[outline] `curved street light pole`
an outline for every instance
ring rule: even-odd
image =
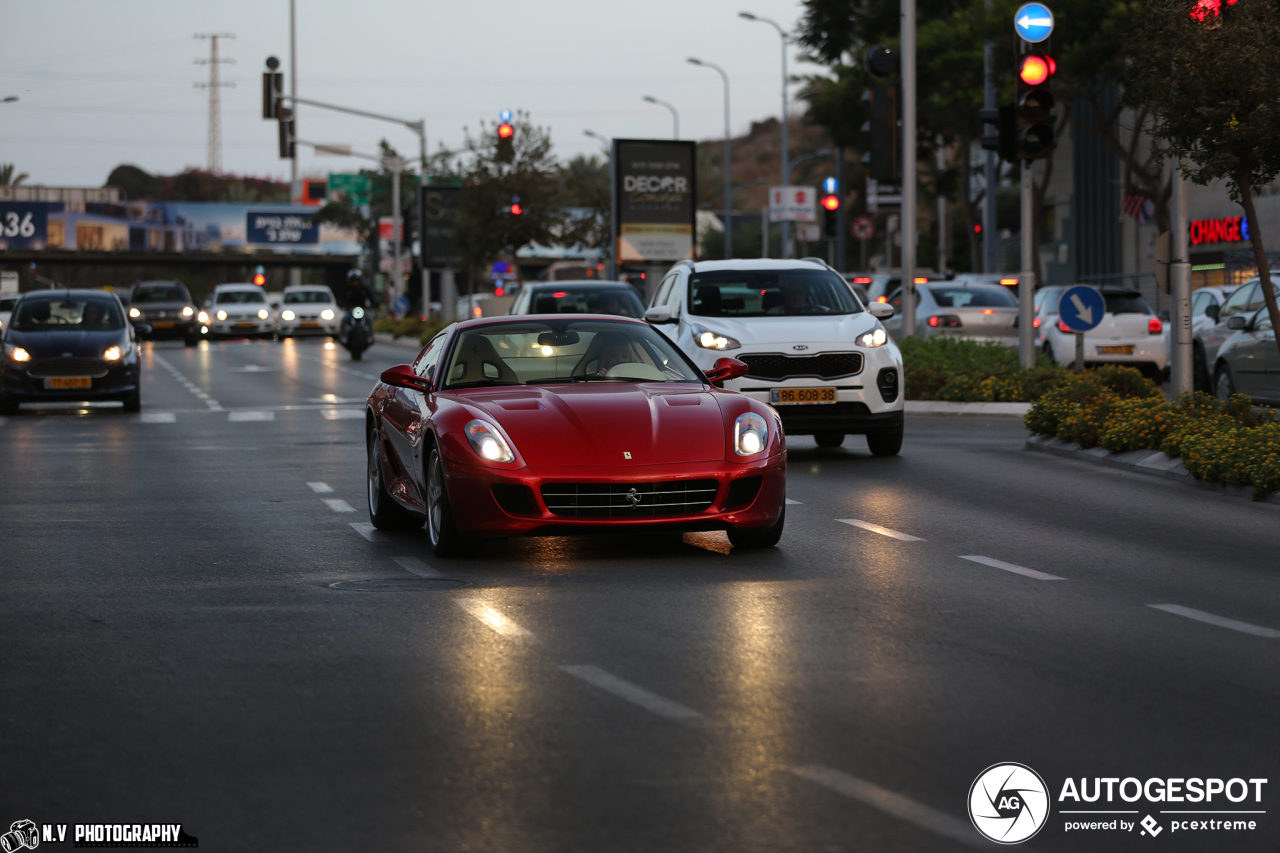
[[[583,134],[600,142],[604,145],[608,169],[610,196],[609,225],[610,243],[605,250],[606,266],[606,278],[612,280],[616,278],[617,272],[615,229],[615,218],[617,206],[614,166],[612,155],[612,140],[589,129],[584,129]]]
[[[733,259],[732,219],[731,156],[730,104],[730,93],[729,80],[725,71],[720,66],[691,57],[687,61],[691,64],[712,69],[718,72],[723,79],[725,104],[724,109],[725,124],[723,169],[725,185],[725,212],[724,216],[725,238],[725,259]]]
[[[647,95],[642,98],[646,102],[666,107],[672,113],[673,119],[673,140],[679,140],[679,122],[678,113],[676,107],[670,103]]]
[[[738,16],[746,20],[765,23],[774,27],[778,32],[782,41],[782,124],[781,128],[782,166],[781,176],[785,184],[790,173],[788,134],[788,88],[787,65],[787,49],[789,38],[785,30],[774,21],[746,12],[740,12]],[[782,221],[782,259],[789,259],[791,255],[791,230],[789,221]]]
[[[791,161],[790,166],[792,171],[801,163],[814,159],[830,156],[833,152],[829,149],[821,149],[818,151],[798,157]],[[790,183],[790,175],[788,175],[788,183]]]

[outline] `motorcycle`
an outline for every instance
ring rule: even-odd
[[[338,337],[341,344],[349,350],[353,361],[361,360],[363,352],[370,346],[373,340],[372,326],[366,310],[362,307],[356,306],[348,311],[340,328]]]

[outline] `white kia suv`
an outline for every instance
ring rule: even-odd
[[[726,356],[748,364],[747,375],[724,383],[726,388],[747,394],[778,409],[786,433],[813,436],[820,447],[840,446],[847,434],[864,434],[873,455],[897,455],[902,443],[904,402],[901,353],[880,322],[894,313],[888,304],[864,305],[841,275],[817,258],[792,261],[750,259],[677,263],[660,282],[644,318],[678,344],[704,371]]]

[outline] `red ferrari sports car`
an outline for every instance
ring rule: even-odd
[[[779,541],[784,523],[786,450],[780,422],[773,409],[746,396],[717,388],[714,383],[744,374],[746,365],[726,357],[705,375],[666,338],[644,322],[612,316],[560,314],[486,318],[451,325],[431,340],[413,363],[387,369],[367,401],[368,510],[376,528],[426,527],[436,554],[460,553],[470,538],[587,533],[606,530],[725,530],[735,547],[771,547]]]

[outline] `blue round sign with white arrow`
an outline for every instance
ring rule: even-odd
[[[1106,311],[1105,301],[1100,291],[1088,286],[1078,285],[1067,289],[1061,296],[1059,304],[1059,318],[1064,325],[1073,332],[1078,333],[1088,332],[1100,324]]]
[[[1038,43],[1048,39],[1054,27],[1054,18],[1048,7],[1040,3],[1033,2],[1022,5],[1015,14],[1015,32],[1024,40],[1031,43]]]

